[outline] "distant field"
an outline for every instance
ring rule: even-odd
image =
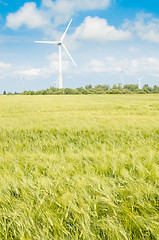
[[[159,95],[101,95],[61,96],[0,96],[0,239],[40,239],[44,240],[49,239],[60,240],[69,239],[76,240],[80,239],[91,240],[133,240],[144,239],[159,240]]]

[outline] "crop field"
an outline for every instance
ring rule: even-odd
[[[0,96],[0,239],[5,239],[66,240],[132,240],[148,239],[155,240],[159,239],[159,95],[117,95],[39,96]]]

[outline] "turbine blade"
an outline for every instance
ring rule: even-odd
[[[58,44],[60,42],[56,41],[33,41],[36,43],[41,43],[54,44]]]
[[[62,42],[62,45],[70,58],[74,65],[77,67],[77,66],[70,54],[64,44]]]
[[[61,38],[61,42],[62,42],[65,36],[70,25],[72,21],[72,19],[71,19],[64,33]]]

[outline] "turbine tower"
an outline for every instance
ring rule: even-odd
[[[121,78],[120,76],[121,80],[121,86],[123,89],[124,83],[124,72],[125,71],[121,70]]]
[[[76,64],[68,51],[63,42],[64,39],[67,32],[72,21],[72,19],[71,19],[67,27],[60,40],[58,41],[35,41],[33,42],[40,43],[54,44],[57,45],[59,48],[59,88],[60,90],[63,86],[62,79],[62,65],[61,50],[62,45],[68,55],[75,66],[76,66]]]
[[[141,89],[142,81],[142,80],[144,77],[144,75],[140,77],[136,77],[139,82],[139,89]]]

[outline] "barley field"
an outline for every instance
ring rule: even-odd
[[[66,240],[137,240],[144,239],[159,240],[159,95],[100,95],[64,96],[0,96],[0,239],[5,239]]]

